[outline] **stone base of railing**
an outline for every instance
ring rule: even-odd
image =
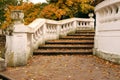
[[[104,59],[115,63],[120,64],[120,55],[108,53],[103,52],[96,49],[93,49],[93,54],[99,57]]]
[[[0,29],[0,36],[2,33],[2,29]]]
[[[77,30],[94,30],[94,27],[78,27]]]
[[[6,64],[4,59],[0,58],[0,71],[2,71],[6,70]]]

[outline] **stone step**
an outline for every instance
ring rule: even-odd
[[[86,35],[95,35],[95,33],[85,33],[81,32],[83,33],[80,32],[79,33],[75,33],[75,34]]]
[[[79,30],[80,31],[77,31],[73,34],[74,33],[70,34],[66,35],[68,36],[62,37],[58,40],[50,40],[45,42],[45,45],[42,45],[36,50],[34,52],[35,55],[42,54],[92,54],[93,50],[92,51],[94,44],[93,46],[94,42],[94,31],[87,30],[83,31]]]
[[[77,30],[76,33],[95,33],[95,31],[93,30]]]
[[[95,34],[95,32],[86,32],[82,31],[84,32],[80,31],[82,32],[75,32],[75,34]]]
[[[47,41],[44,43],[49,44],[93,44],[94,42],[94,40],[49,40],[51,41]]]
[[[48,50],[44,49],[37,49],[39,50],[35,50],[33,54],[35,55],[44,54],[92,54],[92,49],[85,49],[87,50],[83,49],[76,50],[74,49],[46,49]]]
[[[42,45],[44,46],[40,46],[39,49],[92,49],[93,47],[93,45]]]
[[[68,34],[68,36],[78,36],[83,37],[81,36],[88,37],[94,37],[94,34]]]
[[[68,40],[72,39],[73,40],[94,40],[94,37],[89,37],[81,36],[83,37],[79,36],[68,36],[64,37],[59,38],[61,39]]]
[[[10,77],[2,73],[0,73],[0,80],[16,80],[14,79],[13,79]]]

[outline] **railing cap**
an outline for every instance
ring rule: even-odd
[[[120,0],[105,0],[103,1],[97,5],[96,4],[95,11],[95,12],[99,10],[108,6],[115,5],[113,4],[118,4],[119,3],[120,5]]]
[[[15,24],[14,27],[14,32],[19,33],[25,33],[29,32],[29,29],[27,25],[21,24]]]

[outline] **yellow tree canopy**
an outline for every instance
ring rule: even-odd
[[[78,12],[84,13],[85,14],[89,13],[89,12],[94,10],[94,5],[93,7],[94,0],[59,0],[55,1],[50,1],[53,3],[51,3],[42,10],[40,16],[41,17],[50,19],[61,20],[63,16],[75,17],[73,16]]]
[[[24,24],[26,24],[26,25],[30,23],[37,18],[44,18],[56,20],[60,20],[67,16],[69,18],[73,17],[76,15],[74,14],[80,13],[87,14],[92,11],[94,10],[94,5],[93,7],[94,0],[53,0],[55,1],[50,0],[53,2],[47,4],[47,3],[42,4],[40,3],[36,4],[24,2],[20,4],[22,5],[17,6],[9,5],[6,11],[6,14],[3,16],[7,17],[5,19],[6,21],[2,24],[2,28],[4,29],[9,26],[12,22],[11,18],[10,17],[11,10],[23,10],[24,14]]]

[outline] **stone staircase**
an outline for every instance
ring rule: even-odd
[[[33,53],[34,55],[43,54],[92,54],[93,50],[92,52],[94,41],[94,30],[78,30],[74,33],[66,35],[68,36],[62,37],[60,39],[56,40],[50,40],[45,42],[45,45],[43,45],[39,46],[39,47],[36,51],[35,49]]]

